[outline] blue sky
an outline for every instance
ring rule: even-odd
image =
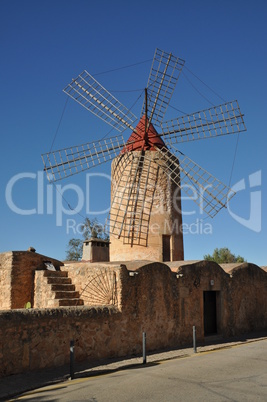
[[[107,125],[70,99],[66,104],[67,96],[61,91],[71,80],[85,69],[93,75],[127,107],[132,106],[146,85],[155,48],[170,52],[186,61],[184,71],[179,80],[166,118],[182,115],[176,109],[188,113],[211,107],[206,99],[215,104],[237,99],[245,118],[247,132],[240,134],[236,151],[237,135],[183,144],[180,150],[225,183],[236,187],[237,193],[227,210],[223,210],[214,219],[206,219],[197,211],[191,215],[185,214],[192,210],[191,204],[184,203],[184,222],[191,227],[191,234],[185,234],[185,259],[200,259],[218,247],[228,247],[233,252],[258,265],[267,265],[266,240],[267,235],[266,220],[266,156],[267,30],[267,4],[264,0],[248,1],[191,1],[126,1],[52,0],[0,0],[1,88],[0,98],[1,162],[1,233],[0,252],[12,250],[25,250],[30,246],[35,247],[37,252],[63,260],[69,238],[79,237],[78,229],[87,213],[84,206],[79,214],[67,215],[71,212],[64,202],[66,213],[59,216],[60,200],[58,194],[42,174],[41,154],[52,149],[58,149],[99,139],[106,135],[117,135]],[[111,172],[108,164],[95,169],[94,173],[102,174],[102,178],[90,176],[88,192],[90,218],[96,216],[100,222],[104,222],[107,214],[94,214],[108,209],[110,186],[105,176]],[[63,187],[73,183],[85,192],[87,175],[81,174],[59,183],[70,206],[77,207],[77,194]],[[139,117],[142,105],[142,98],[134,107],[133,112]],[[212,226],[212,233],[203,233],[207,224]],[[71,227],[69,219],[76,222]]]

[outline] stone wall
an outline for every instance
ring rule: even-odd
[[[214,262],[203,261],[182,265],[178,262],[169,263],[169,266],[162,263],[148,263],[143,262],[119,264],[94,264],[78,263],[65,265],[62,269],[67,270],[86,305],[91,305],[95,303],[102,305],[114,305],[130,320],[129,327],[136,326],[145,330],[145,326],[151,333],[150,339],[155,339],[156,344],[161,347],[161,341],[163,345],[177,344],[183,344],[191,340],[192,332],[192,325],[196,326],[199,340],[203,341],[205,336],[204,329],[204,292],[216,292],[217,296],[216,308],[217,312],[217,333],[225,337],[234,335],[243,332],[267,328],[267,273],[256,265],[245,263],[226,271]],[[160,332],[160,342],[157,337]]]
[[[147,333],[147,343],[148,349],[153,350],[166,347],[175,347],[185,343],[181,336],[183,328],[180,322],[180,312],[179,285],[175,273],[170,270],[165,264],[159,263],[150,263],[134,271],[127,270],[126,266],[122,266],[121,271],[121,303],[122,319],[127,321],[127,330],[137,345],[143,331]],[[185,341],[190,342],[191,337]],[[129,275],[130,271],[133,276]]]
[[[229,310],[228,299],[229,281],[230,277],[220,266],[212,262],[203,261],[191,264],[184,265],[177,270],[179,289],[181,315],[180,322],[183,329],[181,335],[183,340],[188,339],[192,333],[192,326],[196,326],[198,340],[204,341],[204,307],[203,292],[211,291],[220,293],[220,302],[217,307],[218,323],[218,333],[224,336],[228,336],[228,328],[227,324],[229,319]]]
[[[231,284],[229,302],[229,309],[232,313],[231,319],[232,323],[230,334],[235,335],[241,332],[246,332],[260,330],[267,327],[267,272],[255,265],[245,263],[237,269],[233,269],[230,274],[231,278],[230,282]]]
[[[109,264],[111,278],[115,273],[115,288],[107,285],[108,266],[96,267],[90,271],[89,264],[70,264],[64,268],[72,278],[76,275],[76,285],[79,291],[85,283],[91,283],[97,294],[102,292],[103,299],[99,301],[100,306],[47,309],[39,309],[4,311],[0,313],[0,367],[4,375],[40,368],[61,365],[69,360],[69,341],[74,338],[76,359],[90,361],[106,357],[115,357],[142,353],[142,331],[147,333],[147,351],[156,350],[162,348],[183,346],[192,342],[192,327],[196,326],[198,343],[205,341],[204,324],[204,308],[203,293],[208,292],[216,293],[217,324],[218,334],[224,338],[250,331],[267,329],[267,273],[253,264],[243,264],[226,272],[215,263],[203,261],[197,263],[180,265],[175,263],[170,264],[137,262],[124,265]],[[88,282],[88,273],[94,276]]]
[[[63,365],[69,361],[69,352],[70,340],[75,340],[75,357],[76,361],[85,360],[96,360],[105,357],[113,357],[130,353],[129,345],[120,341],[121,335],[120,314],[113,309],[104,307],[102,308],[70,308],[22,310],[4,311],[0,313],[0,376],[4,376],[30,370],[34,370],[47,367]]]

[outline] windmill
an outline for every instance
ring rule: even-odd
[[[236,133],[247,130],[237,101],[229,102],[168,121],[163,121],[164,117],[185,62],[172,54],[156,49],[152,63],[139,122],[135,125],[136,118],[132,112],[123,105],[85,70],[68,85],[63,90],[67,95],[121,133],[109,138],[43,154],[44,169],[50,181],[57,181],[94,167],[108,161],[112,161],[111,205],[108,221],[111,240],[111,260],[149,259],[161,261],[183,259],[183,248],[182,219],[180,195],[181,186],[188,197],[192,197],[210,217],[214,217],[234,194],[232,190],[174,147],[180,143]],[[121,132],[131,129],[130,136],[126,142]],[[175,197],[176,204],[172,205]]]

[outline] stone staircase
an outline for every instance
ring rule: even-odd
[[[73,306],[79,306],[84,305],[83,301],[80,297],[79,292],[75,290],[75,286],[72,282],[71,278],[68,277],[68,272],[64,271],[54,271],[47,270],[43,271],[35,271],[35,300],[34,307],[41,308],[50,307]]]

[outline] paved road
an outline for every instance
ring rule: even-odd
[[[157,402],[182,401],[267,401],[267,339],[256,342],[250,343],[215,351],[196,354],[192,356],[130,369],[123,370],[106,375],[101,375],[94,377],[78,379],[60,384],[39,389],[14,400],[41,401],[65,401],[120,402],[153,401]]]

